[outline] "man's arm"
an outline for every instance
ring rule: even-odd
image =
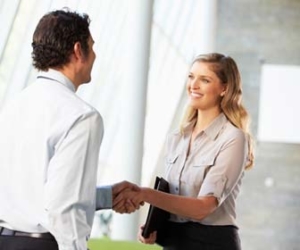
[[[55,154],[52,158],[49,164],[45,186],[45,209],[48,215],[48,230],[53,234],[57,241],[60,249],[67,250],[87,250],[87,245],[86,240],[90,233],[93,221],[95,208],[95,191],[97,175],[98,156],[103,134],[103,126],[101,116],[96,112],[93,112],[78,118],[74,124],[58,144],[55,149]]]
[[[96,188],[96,210],[107,209],[111,209],[112,207],[113,194],[112,193],[112,186],[100,186]]]

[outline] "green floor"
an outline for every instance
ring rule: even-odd
[[[148,245],[137,242],[114,241],[108,239],[90,239],[88,243],[89,249],[92,250],[161,250],[162,248],[156,245]]]

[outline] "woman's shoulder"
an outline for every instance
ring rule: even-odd
[[[182,132],[180,128],[175,128],[177,129],[174,129],[168,133],[168,136],[177,136],[182,134]]]
[[[245,134],[243,130],[235,126],[229,121],[228,120],[224,127],[223,132],[224,136],[230,138],[236,138],[245,139]]]
[[[183,133],[180,128],[176,128],[178,129],[175,129],[171,131],[167,134],[167,139],[168,141],[173,140],[178,140],[182,138],[183,134]]]
[[[179,144],[183,137],[183,133],[182,132],[180,129],[175,129],[171,131],[167,134],[166,141],[168,150],[169,149],[174,147],[174,146]]]

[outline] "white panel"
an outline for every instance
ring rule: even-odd
[[[19,8],[18,14],[15,20],[9,36],[8,43],[4,57],[6,66],[4,70],[8,70],[10,74],[7,79],[7,86],[5,96],[3,102],[7,100],[27,86],[28,82],[28,77],[30,74],[32,66],[31,54],[32,48],[31,49],[32,36],[38,22],[42,15],[44,15],[48,8],[49,1],[42,1],[32,0],[27,2],[21,1]]]
[[[300,91],[300,66],[276,65],[264,65],[262,69],[261,89],[260,94],[259,114],[258,135],[258,139],[261,141],[294,143],[300,143],[300,114],[299,110],[300,106],[300,99],[299,95]]]
[[[0,22],[1,28],[0,51],[0,62],[1,60],[3,51],[5,47],[9,34],[11,27],[13,24],[16,13],[18,9],[19,4],[19,0],[4,0],[0,2]]]

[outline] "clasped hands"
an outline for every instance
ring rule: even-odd
[[[127,181],[122,181],[122,182],[114,184],[112,188],[113,200],[113,210],[119,213],[130,213],[134,212],[144,205],[144,201],[142,200],[141,193],[141,189],[138,185],[131,183]]]

